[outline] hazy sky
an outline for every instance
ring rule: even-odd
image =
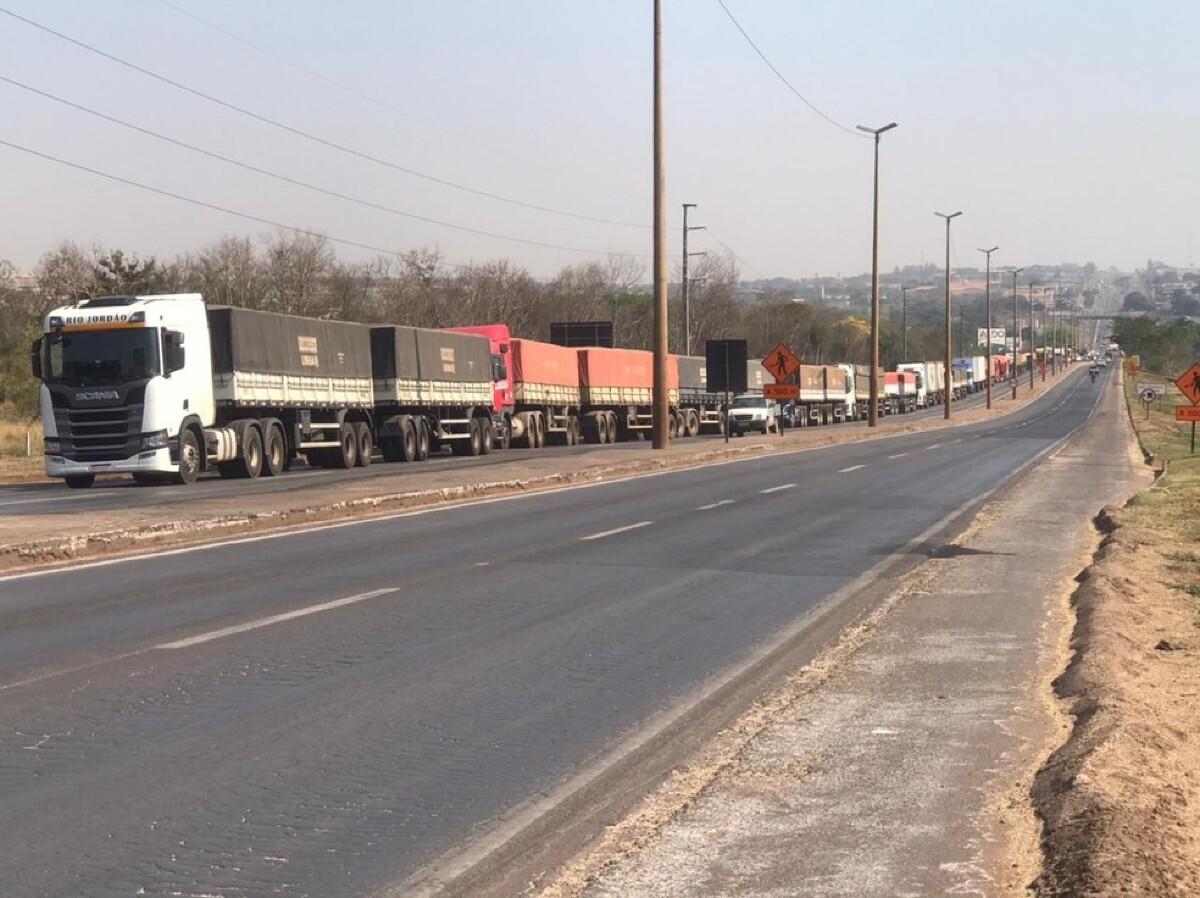
[[[855,2],[851,0],[725,0],[753,38],[799,90],[845,125],[901,123],[882,146],[882,266],[941,260],[944,230],[932,211],[965,211],[955,225],[955,264],[977,264],[979,246],[1000,245],[996,265],[1073,260],[1132,267],[1150,256],[1188,265],[1200,197],[1197,182],[1200,3],[1191,2]],[[1,6],[175,80],[398,165],[540,206],[649,225],[651,4],[648,0],[321,0],[170,0],[177,5],[369,96],[369,100],[312,77],[174,10],[165,0],[0,0]],[[673,227],[683,200],[700,204],[693,217],[738,251],[744,277],[852,273],[870,269],[870,141],[849,136],[802,107],[754,54],[714,0],[664,0],[668,187]],[[380,205],[529,240],[604,252],[650,253],[649,229],[580,221],[461,193],[304,140],[175,90],[0,14],[0,74],[183,141]],[[437,245],[451,262],[508,257],[542,275],[597,255],[529,246],[401,218],[282,184],[140,135],[0,82],[0,139],[264,218],[394,250]],[[165,255],[197,248],[225,233],[260,235],[270,228],[125,187],[0,146],[0,255],[25,268],[63,237]],[[719,248],[699,234],[696,249]],[[370,253],[340,248],[347,259]]]

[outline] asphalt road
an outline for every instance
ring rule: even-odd
[[[1080,372],[1064,387],[1000,421],[463,506],[0,580],[0,894],[5,896],[364,895],[397,884],[446,852],[489,833],[503,814],[561,784],[710,677],[737,664],[855,577],[898,553],[922,554],[910,540],[987,491],[1086,420],[1102,387]]]
[[[217,474],[205,475],[200,486],[185,487],[168,485],[138,486],[128,476],[100,478],[90,490],[70,490],[62,482],[0,486],[0,518],[34,512],[40,514],[71,514],[77,510],[106,511],[135,507],[164,506],[185,502],[198,496],[213,498],[301,492],[312,487],[395,475],[406,470],[418,471],[429,470],[431,466],[451,466],[457,468],[484,468],[510,461],[578,451],[575,447],[549,446],[539,450],[516,449],[475,458],[455,457],[446,452],[418,465],[407,466],[383,463],[378,455],[371,467],[346,470],[308,468],[302,464],[282,477],[251,480],[222,480]],[[942,406],[937,406],[904,416],[902,420],[915,420],[943,413]],[[983,394],[973,394],[954,406],[965,410],[984,404]],[[700,435],[699,441],[720,440],[721,435]],[[585,447],[592,451],[615,448],[607,445]],[[844,426],[864,427],[866,422],[855,422]]]

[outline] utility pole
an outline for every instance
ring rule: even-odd
[[[950,256],[951,251],[950,236],[951,221],[962,214],[961,210],[948,215],[938,212],[933,213],[946,221],[946,249],[945,258],[946,269],[945,292],[945,363],[944,420],[949,420],[951,416],[951,402],[953,391],[951,293],[951,279]]]
[[[907,290],[909,289],[907,285],[901,285],[902,295],[902,354],[901,362],[908,361],[907,344]]]
[[[665,166],[664,151],[662,53],[662,29],[661,0],[654,0],[653,45],[653,279],[654,283],[652,445],[655,450],[668,448],[670,440],[670,415],[668,385],[668,323]]]
[[[689,257],[695,255],[706,255],[705,252],[688,253],[688,235],[691,230],[705,230],[704,226],[688,226],[688,210],[698,205],[694,203],[683,203],[682,262],[682,303],[684,338],[683,343],[683,355],[691,355],[690,295],[691,280],[689,276]]]
[[[1029,284],[1028,295],[1028,299],[1030,323],[1030,341],[1029,364],[1029,386],[1031,390],[1034,388],[1035,362],[1035,355],[1036,345],[1035,341],[1034,320],[1033,293],[1035,283],[1032,279]]]
[[[1050,312],[1051,328],[1051,374],[1056,376],[1057,370],[1057,340],[1058,314],[1057,291],[1054,294],[1054,305]]]
[[[958,346],[959,350],[958,355],[960,359],[965,357],[965,309],[960,306],[960,318],[958,336]]]
[[[1047,326],[1050,322],[1048,300],[1049,286],[1043,286],[1043,309],[1042,354],[1041,376],[1043,384],[1046,380],[1046,371],[1048,364],[1051,364],[1048,358],[1048,341]]]
[[[876,129],[858,125],[857,129],[874,136],[874,189],[873,212],[872,265],[871,331],[868,426],[876,428],[881,384],[879,382],[880,357],[879,346],[880,322],[879,281],[879,148],[881,134],[897,127],[897,123],[893,122]]]
[[[1012,268],[1013,328],[1013,340],[1010,360],[1010,376],[1012,391],[1012,399],[1016,401],[1018,393],[1018,381],[1017,358],[1020,346],[1020,334],[1018,318],[1018,291],[1017,278],[1024,268]]]
[[[986,408],[992,409],[992,344],[991,340],[992,326],[992,317],[990,293],[991,275],[990,261],[992,253],[1000,247],[995,246],[989,249],[978,249],[986,256],[985,303],[985,327],[986,331],[985,346],[987,375],[986,382]]]

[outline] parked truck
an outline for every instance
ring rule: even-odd
[[[945,401],[945,366],[943,362],[929,361],[899,363],[897,371],[914,373],[916,377],[917,403],[919,408],[924,408],[939,404]]]
[[[497,441],[493,402],[495,370],[487,338],[475,335],[405,326],[389,325],[370,327],[375,433],[384,461],[421,461],[448,444],[455,455],[477,455],[489,453]]]
[[[91,486],[98,473],[129,473],[141,484],[166,480],[189,484],[211,467],[225,476],[253,477],[279,474],[301,453],[315,464],[346,467],[367,463],[371,453],[373,402],[369,329],[364,326],[226,307],[206,307],[199,294],[96,297],[50,311],[45,320],[44,335],[33,346],[33,372],[40,379],[46,473],[76,488]]]

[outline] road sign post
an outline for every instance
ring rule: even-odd
[[[775,384],[764,385],[763,392],[765,398],[771,401],[794,401],[799,399],[799,385],[789,382],[799,370],[801,365],[800,360],[786,344],[780,342],[762,359],[762,364],[775,378]],[[779,434],[783,438],[782,416],[777,414],[776,423]]]

